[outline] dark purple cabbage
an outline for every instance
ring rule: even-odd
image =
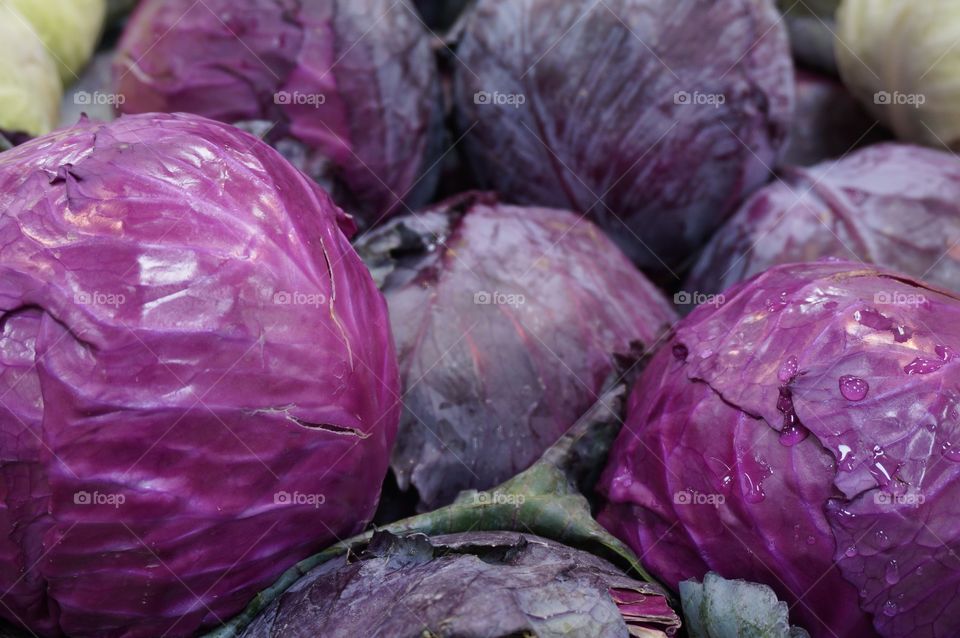
[[[770,0],[614,0],[598,3],[591,0],[479,0],[469,18],[457,53],[456,102],[462,142],[481,183],[517,203],[549,206],[588,213],[641,266],[663,271],[685,262],[747,194],[767,181],[787,138],[793,106],[793,71],[785,31]]]
[[[267,145],[236,128],[191,114],[127,116],[109,124],[85,121],[0,154],[0,518],[0,616],[44,636],[174,638],[226,621],[294,562],[363,529],[375,511],[399,416],[397,367],[385,302],[347,239],[353,224],[324,192]]]
[[[638,553],[652,573],[670,587],[713,570],[725,578],[740,578],[767,584],[791,605],[791,614],[815,637],[947,638],[960,635],[960,598],[955,594],[960,573],[960,335],[960,298],[896,273],[845,261],[779,266],[726,292],[724,305],[702,305],[678,325],[671,339],[653,358],[632,392],[626,421],[599,485],[608,502],[597,519]]]
[[[258,134],[331,192],[335,200],[367,226],[399,210],[426,202],[435,190],[437,174],[429,170],[437,159],[441,132],[439,84],[427,33],[413,7],[405,0],[230,0],[143,0],[130,20],[120,44],[115,69],[117,91],[125,97],[121,112],[188,112],[239,125]]]
[[[781,162],[782,166],[809,166],[825,160],[839,158],[861,146],[889,139],[890,133],[864,110],[855,97],[836,78],[799,70],[796,77],[796,111],[787,149]]]
[[[566,211],[501,205],[489,194],[467,194],[412,217],[401,217],[365,238],[359,250],[383,284],[400,359],[405,408],[392,466],[402,490],[414,486],[425,509],[449,503],[462,489],[488,489],[530,466],[595,400],[619,353],[626,357],[653,346],[676,316],[663,297],[592,223]]]
[[[376,534],[368,545],[355,547],[352,554],[329,561],[311,570],[275,601],[241,634],[241,638],[293,638],[382,636],[392,638],[421,638],[425,636],[500,637],[512,636],[622,638],[629,636],[661,638],[674,635],[680,623],[659,587],[629,578],[609,563],[590,554],[535,535],[510,532],[474,532],[430,537],[423,535],[400,537],[384,532]]]
[[[785,168],[780,179],[754,194],[710,242],[692,270],[685,288],[705,294],[715,293],[777,264],[835,257],[878,264],[956,290],[960,290],[960,159],[950,153],[907,145],[890,143],[868,147],[840,160],[825,162],[810,168]]]

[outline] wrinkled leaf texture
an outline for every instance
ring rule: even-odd
[[[639,265],[662,272],[685,262],[746,195],[766,181],[787,138],[793,106],[793,70],[785,31],[770,0],[611,0],[599,3],[589,0],[479,0],[469,17],[457,53],[455,99],[464,148],[483,186],[500,192],[507,201],[587,212]],[[504,102],[514,95],[525,98],[519,106]]]
[[[426,30],[407,0],[190,0],[143,0],[126,27],[119,48],[115,71],[117,91],[126,98],[119,108],[126,113],[161,112],[191,112],[229,123],[247,123],[307,173],[326,186],[337,202],[367,226],[398,210],[425,202],[436,186],[436,173],[426,173],[433,163],[441,137],[439,81]]]
[[[321,636],[390,636],[394,638],[419,638],[423,636],[510,636],[624,638],[628,635],[663,638],[677,630],[674,614],[656,587],[628,577],[607,562],[592,555],[534,535],[511,532],[473,532],[433,537],[418,535],[400,537],[384,532],[375,535],[367,547],[355,547],[351,555],[340,557],[315,568],[280,597],[242,634],[243,638],[289,638]]]
[[[792,167],[784,169],[780,179],[757,192],[712,239],[691,272],[686,288],[712,294],[776,265],[831,257],[873,263],[956,290],[960,288],[960,159],[949,153],[897,143],[873,145],[835,161],[826,161],[809,168]]]
[[[124,117],[108,126],[87,121],[0,154],[0,482],[0,615],[45,635],[150,637],[191,635],[200,627],[228,619],[292,563],[360,530],[374,512],[398,418],[398,380],[385,303],[347,239],[351,222],[319,188],[263,143],[233,127],[184,114]]]
[[[425,510],[449,503],[463,489],[485,489],[504,481],[530,466],[597,398],[618,354],[627,355],[654,346],[676,316],[661,294],[591,222],[566,211],[505,205],[489,194],[473,193],[451,199],[415,216],[401,217],[363,239],[358,249],[379,279],[388,302],[400,361],[405,407],[392,465],[402,489],[415,487]]]
[[[627,420],[599,485],[608,501],[598,520],[644,558],[645,567],[670,586],[708,572],[768,584],[790,605],[795,622],[816,636],[950,637],[960,634],[960,598],[956,595],[960,566],[956,551],[960,544],[960,464],[955,450],[960,434],[960,298],[891,272],[844,261],[780,266],[727,292],[725,304],[701,306],[679,325],[671,341],[654,356],[631,395]]]

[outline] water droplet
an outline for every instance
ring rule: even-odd
[[[840,470],[849,472],[854,468],[855,456],[852,452],[852,447],[842,444],[838,446],[838,450],[840,453],[839,466],[840,464]]]
[[[896,326],[893,330],[894,340],[899,343],[904,343],[909,340],[912,335],[912,331],[904,326]]]
[[[792,391],[787,387],[779,387],[779,394],[776,408],[784,414],[793,410]]]
[[[938,371],[942,366],[944,362],[918,357],[905,366],[904,370],[908,375],[919,374],[929,374]]]
[[[883,607],[883,614],[889,617],[895,616],[897,614],[898,608],[897,604],[892,601],[887,601]]]
[[[903,343],[909,340],[913,334],[912,330],[905,326],[895,324],[892,319],[872,308],[868,308],[854,313],[854,318],[863,325],[878,331],[891,332],[895,341],[899,343]]]
[[[876,310],[871,308],[867,308],[856,312],[854,316],[857,321],[863,325],[873,329],[883,331],[892,330],[894,326],[893,320]]]
[[[857,556],[858,552],[857,548],[855,546],[851,546],[847,548],[844,555],[850,558]]]
[[[807,438],[809,431],[804,427],[796,413],[792,397],[792,392],[789,388],[784,386],[779,389],[779,396],[776,408],[783,414],[783,423],[779,440],[781,444],[791,447]]]
[[[949,442],[946,442],[942,444],[941,448],[943,456],[949,461],[954,462],[960,462],[960,446],[956,446]]]
[[[781,383],[788,383],[796,377],[798,370],[798,358],[794,355],[787,358],[782,364],[778,372],[778,378]]]
[[[844,398],[850,401],[859,401],[865,398],[869,389],[868,383],[864,380],[855,376],[845,375],[840,377],[839,382],[839,386],[840,392]]]
[[[808,545],[814,545],[816,541],[815,537],[811,535],[807,537],[806,541]]]
[[[945,362],[960,358],[960,354],[956,350],[949,346],[941,345],[935,345],[935,352],[940,359]]]
[[[746,456],[740,459],[741,474],[742,478],[741,483],[741,490],[747,502],[756,504],[762,502],[766,496],[762,483],[766,478],[770,477],[773,473],[769,465],[758,455]]]
[[[885,456],[885,451],[881,446],[875,445],[872,450],[873,456],[873,463],[867,468],[879,486],[884,490],[892,494],[901,491],[901,486],[893,480],[900,468],[902,464],[897,464],[895,460],[891,459],[884,460]],[[889,467],[895,464],[892,472]]]
[[[787,447],[792,447],[806,439],[810,433],[804,426],[797,424],[792,424],[784,427],[780,434],[779,440],[781,444]]]
[[[681,361],[686,361],[689,351],[687,347],[683,344],[677,344],[673,346],[672,352],[676,358]]]
[[[877,543],[879,547],[883,548],[889,546],[890,541],[888,534],[883,530],[878,530],[875,534],[875,538]]]
[[[894,585],[900,581],[899,568],[896,559],[892,559],[887,565],[885,575],[886,582],[891,585]]]
[[[780,311],[788,305],[788,301],[787,298],[788,294],[786,291],[782,291],[778,297],[769,299],[766,302],[767,312],[774,313]]]

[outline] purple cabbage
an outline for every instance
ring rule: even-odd
[[[787,149],[781,162],[783,166],[808,166],[830,159],[839,158],[861,146],[890,139],[890,134],[873,118],[865,111],[855,97],[837,80],[829,76],[800,71],[796,75],[796,111]]]
[[[386,532],[375,534],[368,545],[355,547],[351,556],[343,556],[314,568],[274,602],[241,634],[241,638],[312,638],[316,636],[388,636],[392,638],[420,638],[424,636],[534,636],[552,638],[584,635],[599,638],[621,638],[627,635],[660,638],[674,635],[680,624],[659,587],[629,578],[609,563],[590,554],[541,537],[509,532],[473,532],[433,537],[418,534],[401,538]]]
[[[106,126],[87,121],[0,154],[0,311],[0,615],[46,636],[182,637],[230,618],[288,566],[340,538],[360,531],[374,512],[399,414],[397,369],[385,303],[345,235],[352,225],[326,194],[261,141],[239,130],[194,115],[127,116]]]
[[[337,202],[368,226],[390,214],[427,201],[436,186],[437,172],[431,171],[442,135],[439,84],[426,30],[408,0],[322,0],[310,2],[284,0],[143,0],[130,20],[120,44],[115,71],[117,91],[125,98],[120,110],[127,113],[184,111],[243,126],[257,133],[330,191]]]
[[[529,466],[594,402],[607,376],[613,371],[617,353],[627,356],[654,345],[673,321],[676,314],[661,295],[592,223],[566,211],[500,204],[489,194],[467,194],[412,217],[400,217],[366,237],[359,250],[383,285],[397,342],[405,407],[392,464],[402,490],[414,486],[425,509],[448,503],[463,489],[488,489]]]
[[[546,0],[479,0],[468,20],[457,52],[456,101],[465,150],[481,183],[517,203],[551,206],[588,213],[639,265],[664,272],[686,261],[746,195],[766,181],[787,138],[793,106],[793,71],[785,31],[770,0],[734,0],[713,3],[696,0],[575,0],[559,3]]]
[[[960,544],[960,385],[960,298],[893,272],[844,261],[779,266],[726,292],[723,304],[701,306],[678,325],[669,342],[655,355],[632,392],[626,421],[599,485],[608,502],[599,515],[600,522],[634,549],[654,575],[670,586],[713,570],[725,578],[741,578],[767,584],[791,605],[791,614],[814,636],[946,637],[960,635],[960,599],[955,594],[960,565],[956,551]]]
[[[780,179],[756,193],[712,239],[691,272],[686,288],[710,295],[775,265],[833,257],[878,264],[956,290],[960,290],[960,160],[950,153],[893,143],[868,147],[838,161],[828,161],[810,168],[784,168]]]

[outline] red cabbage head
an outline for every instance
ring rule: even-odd
[[[689,276],[686,289],[711,295],[775,265],[831,257],[874,263],[957,291],[960,286],[960,159],[950,153],[903,144],[887,143],[868,147],[836,161],[827,161],[808,168],[793,167],[784,169],[780,178],[754,194],[708,243]]]
[[[491,488],[527,468],[596,401],[606,379],[615,369],[617,355],[629,356],[654,345],[675,319],[674,311],[660,293],[591,222],[567,211],[501,204],[490,194],[466,194],[414,216],[399,217],[367,236],[360,251],[382,279],[398,347],[405,406],[392,465],[402,488],[415,487],[424,508],[447,504],[462,490]]]
[[[0,547],[0,615],[43,635],[126,637],[187,636],[229,618],[294,562],[362,529],[374,512],[398,418],[398,377],[385,303],[347,239],[350,222],[323,191],[263,142],[233,127],[188,114],[128,116],[108,125],[84,122],[0,154]]]
[[[787,138],[793,105],[793,71],[785,29],[770,0],[606,0],[478,0],[465,22],[465,32],[457,50],[455,101],[466,154],[481,183],[517,203],[550,206],[589,214],[639,265],[664,272],[686,261],[746,195],[766,181]]]
[[[797,622],[816,637],[951,637],[960,635],[960,599],[956,595],[960,557],[960,298],[893,272],[847,262],[829,261],[776,267],[726,292],[720,304],[701,306],[679,324],[669,342],[655,356],[633,390],[625,424],[599,484],[607,502],[598,520],[635,550],[654,574],[673,587],[687,578],[701,579],[706,572],[768,584],[789,604]]]
[[[116,56],[115,81],[122,113],[189,112],[248,128],[265,139],[330,191],[336,201],[367,226],[398,210],[427,201],[436,186],[436,173],[431,171],[442,137],[438,74],[425,29],[415,9],[405,0],[156,0],[143,0],[127,25]]]

